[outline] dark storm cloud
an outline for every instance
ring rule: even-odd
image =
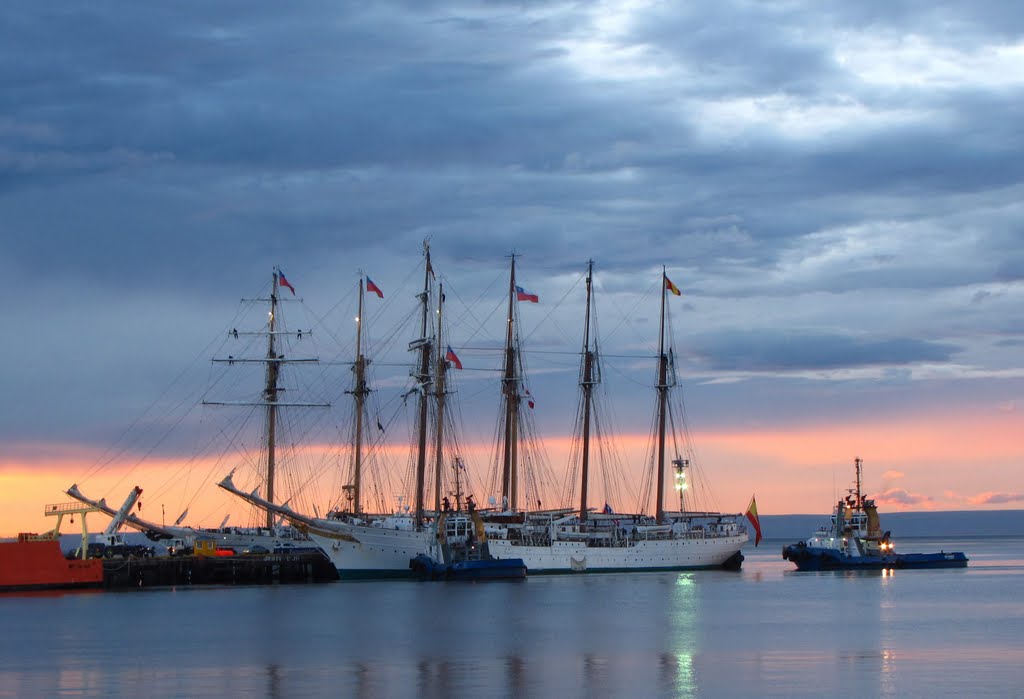
[[[980,334],[1020,332],[1013,285],[1024,278],[1020,223],[1024,105],[1011,54],[996,54],[1024,32],[1024,10],[998,2],[942,5],[921,2],[760,5],[712,2],[625,7],[568,3],[340,3],[308,1],[281,6],[241,3],[9,3],[0,19],[0,250],[9,277],[27,294],[13,316],[28,338],[20,351],[58,363],[68,337],[94,336],[79,345],[79,357],[108,385],[123,366],[141,395],[147,368],[205,343],[215,323],[190,323],[197,306],[213,316],[280,262],[310,298],[329,297],[366,268],[382,283],[415,264],[423,237],[432,237],[438,262],[466,298],[477,299],[515,250],[523,254],[522,279],[551,303],[588,258],[598,260],[602,283],[627,315],[664,263],[681,284],[694,319],[709,324],[693,350],[703,369],[772,373],[952,362],[953,358],[1000,364],[977,347]],[[44,426],[45,399],[65,385],[75,396],[53,418],[70,427],[94,391],[82,367],[35,368],[7,380],[25,408],[17,423]],[[867,314],[857,294],[889,292],[887,307],[920,302],[910,329],[905,315]],[[531,339],[552,346],[566,343],[565,333],[541,328]],[[793,309],[794,318],[763,318],[766,306]],[[931,51],[943,51],[937,76],[927,73]],[[649,338],[651,307],[636,322]],[[172,353],[167,322],[180,334]],[[151,369],[155,384],[171,370]],[[133,320],[147,312],[164,323]],[[59,320],[64,337],[45,329]]]
[[[691,350],[702,363],[714,370],[778,371],[819,370],[873,366],[898,366],[924,362],[947,362],[959,349],[949,344],[930,342],[908,338],[879,339],[847,335],[777,330],[723,332],[712,337],[694,337]]]

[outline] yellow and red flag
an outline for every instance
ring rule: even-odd
[[[753,495],[745,515],[753,527],[755,532],[755,548],[759,544],[762,538],[762,534],[757,511],[756,501]]]
[[[677,296],[681,296],[681,292],[666,275],[665,278],[665,288],[672,293]]]

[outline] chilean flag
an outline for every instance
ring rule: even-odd
[[[449,345],[446,351],[445,359],[453,364],[456,369],[462,370],[463,366],[461,362],[455,353]]]
[[[539,299],[538,295],[525,291],[520,285],[515,287],[518,301],[526,301],[534,303],[538,303]]]
[[[383,298],[383,294],[380,288],[367,276],[366,279],[366,291],[376,293],[379,298]]]
[[[294,288],[287,280],[282,270],[278,269],[278,280],[281,287],[287,287],[294,296],[296,292]]]

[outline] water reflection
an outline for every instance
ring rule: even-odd
[[[777,553],[752,552],[739,575],[714,571],[535,578],[511,586],[386,583],[0,598],[0,697],[47,696],[159,697],[296,696],[407,697],[487,696],[492,697],[897,696],[943,694],[1006,696],[1024,684],[1024,647],[1019,640],[1024,601],[1019,594],[1024,552],[998,540],[986,550],[974,543],[978,560],[1017,557],[1013,569],[973,568],[951,571],[878,571],[874,574],[791,574]]]
[[[697,687],[693,659],[699,635],[700,610],[698,596],[699,587],[695,582],[695,573],[679,573],[676,579],[673,591],[670,636],[671,642],[671,653],[661,655],[662,678],[670,671],[670,684],[662,683],[662,690],[670,690],[671,695],[679,697],[692,697],[696,695]]]

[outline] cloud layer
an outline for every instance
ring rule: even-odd
[[[502,272],[512,249],[521,254],[521,278],[544,302],[523,319],[529,350],[578,350],[581,269],[594,258],[609,380],[617,379],[623,428],[643,428],[649,412],[649,369],[657,328],[656,284],[662,264],[685,295],[671,308],[679,371],[699,427],[722,430],[913,414],[941,405],[983,416],[1024,401],[1024,371],[1020,359],[1024,297],[1024,11],[1006,3],[685,3],[334,3],[308,0],[283,7],[244,4],[11,3],[0,20],[0,243],[9,297],[0,443],[110,444],[234,316],[237,298],[259,288],[279,263],[340,340],[329,352],[340,357],[351,345],[351,329],[327,311],[351,292],[360,269],[409,300],[422,238],[429,237],[453,300],[452,343],[475,369],[492,368],[492,356],[472,348],[502,341]],[[556,436],[570,431],[576,359],[537,354],[530,366],[551,376],[535,389]],[[401,384],[404,342],[397,334],[379,353],[380,381]],[[1013,484],[993,474],[977,506],[1020,502]],[[884,495],[894,503],[927,505],[920,482]],[[408,311],[395,304],[377,320],[382,329]]]

